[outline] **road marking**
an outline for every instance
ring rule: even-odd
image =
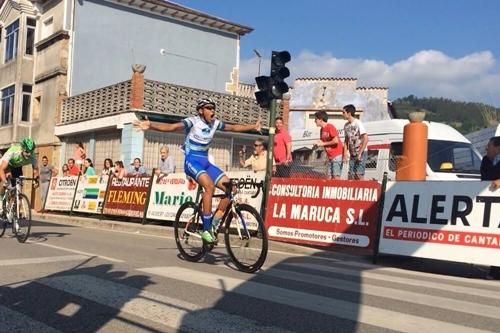
[[[489,298],[500,299],[500,291],[487,290],[450,284],[448,283],[442,283],[430,281],[425,281],[408,278],[397,277],[385,274],[381,274],[368,271],[363,271],[353,270],[336,267],[313,264],[301,263],[283,263],[279,265],[307,268],[326,272],[337,273],[356,277],[360,279],[366,278],[388,282],[400,283],[413,286],[431,288],[457,293],[463,293],[463,294],[479,296]]]
[[[456,333],[487,332],[482,330],[427,318],[350,302],[278,287],[265,285],[260,283],[203,272],[177,267],[153,267],[138,269],[140,271],[207,287],[236,293],[264,300],[317,312],[354,321],[398,331],[419,333],[424,332],[452,332]]]
[[[49,333],[61,333],[61,332],[45,324],[20,313],[10,309],[0,304],[0,332],[26,332]]]
[[[261,274],[291,280],[353,292],[396,300],[439,308],[446,310],[452,309],[455,311],[498,319],[500,311],[500,307],[485,305],[467,301],[463,301],[449,298],[384,287],[371,285],[365,283],[348,281],[340,279],[331,278],[309,274],[301,273],[273,268],[270,268]]]
[[[28,258],[20,259],[0,260],[0,266],[26,265],[31,264],[38,264],[58,262],[71,261],[75,261],[84,260],[89,258],[89,256],[77,255],[73,255],[71,256],[60,256],[46,257]]]
[[[227,332],[234,331],[236,327],[239,332],[257,332],[261,333],[288,332],[280,328],[269,326],[263,326],[260,322],[214,309],[206,309],[196,304],[127,286],[122,284],[86,275],[69,275],[65,276],[42,278],[34,281],[38,283],[53,288],[120,310],[120,314],[115,315],[130,314],[157,323],[178,329],[182,331],[197,332]]]
[[[36,245],[48,247],[65,251],[84,255],[88,257],[97,257],[106,260],[114,262],[126,262],[123,260],[117,259],[93,253],[76,250],[67,248],[45,243],[31,243]]]

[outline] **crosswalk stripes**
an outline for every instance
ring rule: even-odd
[[[207,309],[196,313],[203,308],[193,303],[146,291],[142,291],[125,285],[86,275],[70,275],[64,276],[44,278],[36,280],[37,283],[87,299],[118,310],[122,313],[129,314],[170,327],[184,329],[190,332],[231,332],[236,326],[242,332],[272,333],[277,331],[276,327],[263,326],[259,323],[246,318],[230,314],[217,310]],[[191,320],[187,321],[182,320],[188,313],[192,316]],[[280,329],[279,332],[287,332]]]
[[[185,268],[168,266],[169,267],[155,267],[139,269],[143,272],[158,275],[215,289],[221,289],[224,285],[224,290],[256,298],[263,300],[296,307],[358,322],[397,331],[408,332],[487,332],[483,330],[442,321],[374,307],[307,293],[240,279],[204,272],[200,272]],[[500,307],[497,308],[500,314]]]
[[[252,276],[233,273],[224,265],[209,266],[214,270],[210,272],[199,270],[200,266],[189,268],[173,266],[140,267],[137,271],[158,277],[160,283],[169,283],[161,279],[166,278],[193,285],[194,289],[206,287],[234,295],[243,295],[261,302],[271,302],[276,306],[280,304],[324,316],[338,318],[383,329],[404,332],[485,332],[498,331],[500,307],[500,286],[499,282],[467,280],[455,277],[457,285],[447,278],[425,273],[383,268],[374,266],[368,271],[354,265],[349,266],[344,263],[321,265],[316,260],[314,264],[303,262],[284,262],[265,268],[259,274]],[[136,322],[148,326],[147,322],[174,329],[193,332],[234,332],[236,327],[238,332],[286,332],[279,322],[265,321],[261,322],[243,313],[228,313],[225,308],[212,308],[181,299],[132,287],[125,284],[86,274],[81,273],[50,276],[33,280],[34,284],[54,289],[116,310],[116,316],[136,318]],[[0,333],[3,327],[13,328],[20,332],[59,333],[56,329],[0,304]],[[453,320],[453,316],[435,316],[430,318],[428,314],[413,310],[420,307],[440,310],[445,315],[448,309],[457,313],[484,319],[469,325],[466,320]],[[78,260],[88,257],[77,255],[24,259],[32,263]],[[385,308],[382,301],[379,306],[364,300],[365,295],[377,300],[388,300],[408,304],[408,308]],[[332,288],[350,294],[359,294],[357,298],[347,300],[327,292],[314,294],[313,290],[327,290]],[[60,309],[69,317],[74,310],[69,306]],[[292,282],[296,285],[309,286],[303,289],[289,287]],[[3,288],[17,289],[17,285],[4,285]],[[10,318],[6,327],[1,318]],[[0,261],[1,266],[15,263]],[[426,292],[419,292],[415,286],[421,287]],[[404,286],[413,286],[412,290],[406,290]],[[389,283],[381,285],[377,282],[384,281]],[[432,289],[441,292],[433,294]],[[461,293],[465,297],[456,297]],[[268,279],[274,279],[274,284]]]

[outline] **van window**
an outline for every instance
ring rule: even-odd
[[[365,166],[365,168],[370,168],[374,169],[377,168],[377,162],[378,158],[379,150],[368,150],[367,159]]]
[[[477,154],[470,143],[438,140],[428,140],[428,166],[435,172],[445,172],[475,174],[479,174],[481,161]]]
[[[397,157],[402,155],[402,142],[393,142],[392,144],[391,142],[389,161],[389,170],[392,171],[396,171],[397,165]]]

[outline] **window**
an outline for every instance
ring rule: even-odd
[[[428,150],[427,163],[434,172],[446,172],[474,174],[479,174],[481,161],[479,156],[475,153],[474,149],[470,143],[439,140],[428,140]]]
[[[397,160],[399,156],[402,156],[402,142],[395,142],[391,143],[390,151],[390,155],[389,166],[390,171],[396,171],[397,167]]]
[[[25,54],[32,55],[33,55],[34,51],[35,30],[36,28],[36,20],[33,18],[27,18],[27,28],[26,41],[26,45]]]
[[[379,150],[368,150],[367,159],[365,166],[365,168],[377,169],[377,165]]]
[[[5,40],[6,38],[5,55],[5,62],[7,62],[13,59],[17,56],[18,39],[19,27],[19,20],[17,20],[14,22],[6,28],[6,33]]]
[[[31,99],[32,87],[33,86],[24,84],[23,86],[22,103],[21,117],[21,121],[28,122],[30,121],[31,105]]]
[[[11,86],[6,88],[1,91],[1,125],[7,125],[12,123],[12,116],[14,105],[15,90],[15,86],[13,85]]]

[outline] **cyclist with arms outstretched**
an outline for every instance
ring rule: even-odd
[[[145,130],[150,129],[167,132],[180,129],[184,129],[186,134],[185,145],[185,159],[184,168],[187,176],[193,178],[203,187],[204,191],[202,199],[202,211],[203,231],[201,235],[202,239],[209,244],[215,242],[212,231],[212,225],[217,226],[221,219],[226,206],[228,202],[228,198],[221,200],[215,214],[212,217],[212,198],[216,187],[225,191],[224,183],[229,181],[229,179],[222,170],[210,162],[208,156],[209,147],[214,135],[217,130],[240,132],[255,130],[260,131],[261,127],[260,121],[252,125],[227,124],[215,118],[215,110],[216,106],[215,102],[208,98],[198,99],[196,107],[198,115],[189,117],[184,119],[180,122],[174,123],[156,123],[148,120],[138,121],[134,122],[135,127]]]
[[[19,144],[13,144],[5,153],[0,160],[0,181],[3,186],[0,186],[0,194],[3,196],[5,189],[8,185],[7,174],[11,174],[11,182],[12,186],[15,186],[15,179],[23,175],[22,167],[31,163],[33,170],[33,174],[34,178],[38,179],[39,173],[36,158],[34,153],[35,147],[35,143],[32,139],[27,137],[28,138],[23,138]],[[35,182],[35,187],[38,187],[38,182]]]

